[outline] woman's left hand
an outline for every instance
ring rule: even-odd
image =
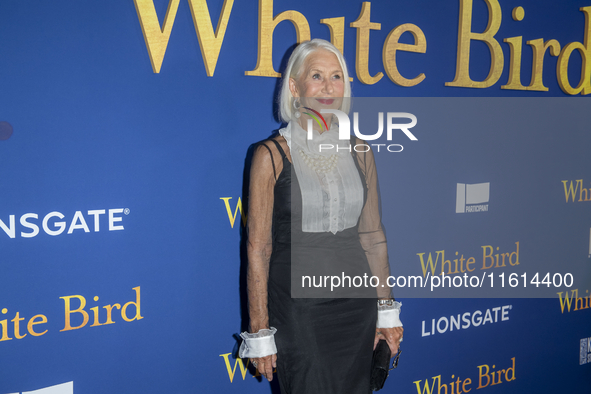
[[[374,350],[377,345],[380,339],[385,339],[389,346],[393,357],[398,352],[398,348],[403,337],[403,327],[394,327],[392,328],[376,328],[376,333],[374,341]]]

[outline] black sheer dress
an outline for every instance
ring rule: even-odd
[[[277,348],[277,372],[282,394],[308,394],[312,393],[335,394],[368,394],[373,344],[376,328],[377,311],[375,288],[369,298],[292,298],[291,292],[292,262],[293,253],[310,253],[297,257],[321,267],[326,261],[355,261],[357,266],[346,268],[347,274],[366,273],[370,272],[381,277],[389,273],[386,247],[379,215],[377,192],[377,179],[372,157],[368,158],[364,154],[354,158],[364,187],[364,206],[358,225],[336,233],[304,233],[301,229],[301,198],[298,182],[289,160],[278,142],[274,140],[263,141],[267,149],[274,144],[280,154],[282,161],[282,170],[276,177],[272,218],[272,252],[269,265],[268,287],[268,303],[269,325],[278,329],[275,337]]]

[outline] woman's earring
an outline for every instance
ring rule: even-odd
[[[295,118],[298,119],[300,118],[301,114],[299,110],[301,106],[299,99],[300,98],[294,98],[293,103],[293,107],[295,111],[294,114]]]

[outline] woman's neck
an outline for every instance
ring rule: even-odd
[[[321,134],[328,130],[326,130],[317,123],[314,119],[307,115],[303,115],[298,119],[298,123],[302,129],[306,131],[308,130],[307,126],[308,120],[312,121],[312,128],[320,134]],[[332,123],[332,114],[326,114],[325,118],[326,122],[330,130],[330,126]]]

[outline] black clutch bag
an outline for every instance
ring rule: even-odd
[[[391,351],[386,341],[382,339],[378,343],[373,353],[370,387],[372,391],[377,391],[383,388],[386,379],[389,375],[389,365],[391,357]],[[393,369],[397,367],[398,362],[398,358],[400,354],[400,347],[393,365]]]
[[[391,351],[386,341],[382,339],[378,343],[373,353],[372,366],[370,385],[372,391],[377,391],[383,388],[385,381],[389,374],[389,364],[391,357]]]

